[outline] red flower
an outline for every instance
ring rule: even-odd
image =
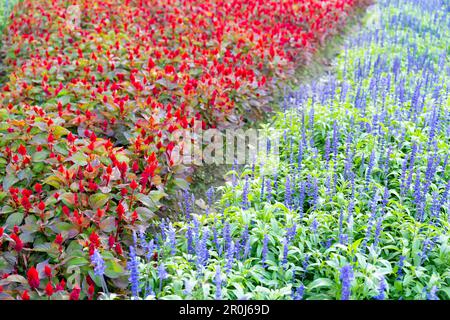
[[[28,270],[27,275],[27,279],[31,289],[34,289],[39,287],[40,283],[39,275],[37,271],[34,267],[32,267]]]
[[[26,147],[25,146],[21,144],[18,148],[18,150],[17,150],[20,155],[25,156],[27,153]]]
[[[47,140],[49,144],[52,144],[54,141],[54,137],[52,133],[49,133]]]
[[[89,301],[90,299],[91,301],[95,292],[95,288],[93,284],[90,284],[88,290]]]
[[[38,204],[38,209],[42,211],[44,211],[46,207],[45,203],[42,201]]]
[[[90,242],[96,247],[96,248],[100,246],[100,241],[99,236],[94,232],[96,231],[92,232],[90,236],[89,237]]]
[[[69,299],[72,300],[79,300],[79,296],[81,289],[77,286],[79,285],[75,285],[71,293],[70,294]]]
[[[53,287],[51,283],[52,282],[48,282],[46,286],[45,291],[46,293],[49,297],[53,295],[54,291]]]
[[[42,185],[40,183],[36,183],[34,187],[35,192],[39,193],[42,192]]]
[[[121,247],[120,243],[117,243],[115,246],[115,250],[118,255],[122,255],[123,253],[123,251]]]
[[[68,217],[70,217],[70,209],[66,206],[64,205],[62,208],[62,212]]]
[[[63,241],[63,238],[61,234],[57,234],[54,242],[59,245],[61,245]]]
[[[44,272],[47,277],[50,278],[52,277],[52,268],[48,265],[46,265],[44,269]]]
[[[25,290],[22,294],[21,298],[23,299],[21,300],[30,300],[30,297],[27,290]]]
[[[59,283],[57,284],[55,288],[57,292],[58,291],[63,291],[65,288],[66,283],[65,283],[64,279],[61,279]]]
[[[138,184],[134,179],[130,184],[130,188],[133,190],[137,189],[138,188]]]
[[[118,219],[121,220],[122,220],[123,216],[125,212],[125,209],[121,202],[118,205],[117,209],[116,210],[117,216],[118,214]]]
[[[0,227],[0,237],[2,237],[4,232],[4,228],[2,227]]]
[[[11,235],[11,237],[14,241],[15,243],[14,250],[18,252],[20,252],[23,248],[23,243],[19,236],[15,233]]]

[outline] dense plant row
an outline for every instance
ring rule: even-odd
[[[158,233],[137,234],[130,252],[129,266],[132,297],[151,299],[389,299],[450,299],[450,244],[448,231],[450,227],[450,167],[448,163],[450,148],[450,62],[448,58],[450,35],[450,19],[448,2],[439,0],[380,0],[372,10],[365,28],[350,40],[338,60],[335,77],[331,77],[286,96],[285,108],[266,129],[275,133],[281,131],[281,163],[275,165],[263,152],[253,166],[230,171],[231,181],[219,190],[222,194],[214,200],[214,192],[209,191],[206,212],[198,207],[187,192],[183,209],[183,219],[177,222],[161,221]]]
[[[186,186],[187,168],[172,163],[173,130],[192,128],[198,121],[202,127],[241,125],[245,114],[261,114],[276,81],[291,77],[295,67],[306,62],[325,39],[338,31],[360,1],[348,0],[268,1],[124,0],[23,0],[15,7],[3,38],[6,66],[10,74],[0,91],[0,255],[1,295],[5,298],[94,298],[99,288],[114,288],[119,292],[127,287],[124,247],[131,243],[131,233],[145,228],[160,210],[161,200],[178,188]],[[93,273],[91,262],[101,256],[104,261],[105,282]]]

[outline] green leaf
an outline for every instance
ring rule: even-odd
[[[3,180],[3,190],[9,190],[9,188],[13,186],[13,185],[19,181],[19,180],[15,175],[9,174],[8,175],[7,174]]]
[[[41,152],[36,152],[32,154],[32,161],[35,162],[42,162],[46,160],[48,158],[49,154],[47,151],[39,151]]]
[[[108,217],[101,222],[99,226],[101,230],[108,233],[113,231],[116,230],[116,225],[115,221],[116,221],[114,217]]]
[[[69,130],[61,126],[55,126],[54,129],[53,133],[55,137],[55,138],[59,139],[61,137],[69,134],[70,132]]]
[[[105,274],[107,277],[112,278],[117,278],[124,274],[124,269],[117,261],[113,260],[109,260],[104,264],[106,265]]]
[[[87,161],[88,157],[87,155],[81,152],[77,152],[71,157],[67,159],[67,161],[71,161],[76,164],[80,166],[84,166],[87,165]]]
[[[24,215],[24,213],[22,212],[15,212],[8,217],[6,221],[6,225],[10,228],[12,228],[16,225],[20,226],[23,221]]]
[[[91,208],[96,209],[103,207],[109,200],[110,198],[110,196],[106,194],[100,193],[96,193],[98,194],[91,195],[89,199],[89,203],[91,207]]]
[[[317,288],[326,287],[330,287],[334,285],[334,282],[331,280],[327,278],[319,278],[315,280],[310,284],[308,285],[308,289],[311,290]]]

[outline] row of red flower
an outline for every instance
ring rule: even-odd
[[[93,298],[101,280],[93,275],[89,257],[97,248],[105,259],[109,287],[119,291],[126,288],[123,247],[130,242],[132,232],[145,229],[161,208],[161,200],[186,184],[188,168],[173,163],[171,154],[176,144],[172,135],[174,130],[192,128],[197,121],[204,127],[239,126],[248,114],[257,117],[275,86],[275,81],[290,78],[297,66],[305,63],[328,36],[335,34],[360,2],[353,0],[291,0],[277,1],[255,0],[124,0],[25,0],[15,8],[3,40],[6,57],[4,62],[11,75],[0,91],[2,106],[0,110],[0,242],[0,296],[8,298]]]

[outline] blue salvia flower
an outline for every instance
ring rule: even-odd
[[[194,289],[195,282],[193,281],[188,280],[184,280],[185,288],[183,291],[183,294],[188,295],[190,295],[192,292],[193,287]]]
[[[91,263],[93,264],[94,268],[94,274],[97,276],[101,277],[104,275],[105,267],[106,269],[104,261],[101,255],[98,251],[99,250],[95,249],[94,252],[91,257]]]
[[[291,196],[292,192],[291,188],[291,184],[290,180],[289,175],[286,176],[285,191],[285,204],[287,208],[291,208]]]
[[[168,274],[163,263],[161,262],[158,267],[158,277],[160,281],[159,282],[159,292],[162,292],[162,288],[163,280],[165,280],[168,276]]]
[[[147,246],[147,243],[145,237],[145,233],[141,230],[139,233],[139,241],[142,249],[146,250]]]
[[[330,139],[328,135],[325,142],[325,148],[324,157],[326,161],[326,165],[325,168],[328,169],[330,157]]]
[[[226,222],[224,227],[223,230],[223,243],[224,251],[227,252],[228,252],[229,247],[232,241],[231,239],[231,235],[230,226],[228,222]]]
[[[419,253],[419,257],[421,257],[421,261],[420,264],[422,264],[428,257],[429,252],[430,252],[434,249],[436,242],[436,237],[429,239],[428,238],[423,241],[422,251]]]
[[[339,243],[341,244],[345,244],[347,239],[347,238],[344,232],[343,231],[343,226],[344,216],[342,208],[340,211],[339,220]]]
[[[372,173],[374,167],[375,159],[375,150],[373,150],[370,156],[369,161],[366,178],[366,191],[368,188],[368,184],[370,181]]]
[[[154,239],[151,239],[148,243],[146,249],[146,261],[149,262],[150,262],[153,257],[154,252],[155,248],[155,246]]]
[[[304,292],[305,288],[303,284],[302,284],[298,287],[297,287],[293,295],[293,300],[302,300],[304,295]]]
[[[302,277],[303,280],[305,276],[306,276],[308,267],[309,265],[310,254],[306,254],[302,263],[303,272]]]
[[[349,300],[351,295],[351,284],[353,280],[354,276],[352,267],[349,265],[345,265],[347,266],[342,267],[340,271],[340,279],[342,287],[341,294],[341,300]]]
[[[266,195],[267,201],[268,202],[270,203],[272,199],[272,188],[271,179],[269,178],[267,178],[266,183],[266,191],[267,197]]]
[[[263,176],[262,179],[260,193],[260,202],[263,202],[264,198],[265,184],[265,176]]]
[[[304,212],[303,213],[304,209],[305,191],[305,187],[306,183],[304,182],[300,182],[300,186],[298,203],[298,207],[300,218],[301,219],[303,218]]]
[[[233,265],[235,252],[234,251],[234,242],[232,241],[230,241],[226,253],[226,271],[228,274],[231,270]]]
[[[183,193],[185,209],[185,214],[187,219],[189,220],[191,217],[192,208],[191,203],[191,195],[188,190],[184,190]]]
[[[274,190],[278,190],[278,173],[276,169],[275,170],[273,175],[274,187],[273,185]]]
[[[315,234],[318,228],[318,222],[316,218],[314,217],[313,221],[311,225],[311,229],[314,234]]]
[[[197,244],[199,240],[200,234],[200,224],[198,220],[194,215],[193,218],[193,239],[195,244]]]
[[[175,229],[172,224],[173,223],[169,223],[168,230],[168,237],[171,250],[171,254],[174,255],[175,255],[176,249],[176,236]]]
[[[187,227],[186,235],[187,241],[187,252],[188,254],[192,254],[194,252],[193,243],[193,236],[190,222]]]
[[[203,233],[203,236],[201,240],[196,245],[197,264],[199,268],[200,269],[204,267],[206,263],[209,258],[209,252],[207,247],[207,243],[209,236],[209,231],[205,229]]]
[[[139,268],[138,270],[139,264],[136,254],[135,249],[132,245],[130,248],[129,259],[127,264],[127,268],[130,273],[129,280],[131,284],[131,291],[132,295],[134,298],[138,298],[139,294]]]
[[[214,200],[213,197],[214,199],[214,189],[215,188],[211,187],[207,190],[206,194],[207,198],[208,206],[206,210],[207,210],[207,214],[209,212],[209,208],[211,208]]]
[[[433,286],[430,291],[427,295],[427,300],[439,300],[439,296],[438,298],[437,293],[438,289],[437,286]]]
[[[167,220],[163,219],[162,218],[160,226],[161,238],[163,242],[166,240],[166,221]]]
[[[299,145],[299,147],[297,160],[298,172],[300,172],[301,168],[302,161],[303,157],[303,144],[300,140]]]
[[[401,255],[398,262],[397,280],[399,280],[402,278],[404,271],[403,273],[404,262],[406,258],[405,256]]]
[[[287,237],[284,239],[283,248],[283,253],[282,264],[286,269],[287,265],[287,260],[289,245],[289,241]]]
[[[222,298],[222,284],[221,271],[220,266],[217,266],[216,270],[215,279],[216,290],[215,295],[215,299],[217,300],[221,300]]]
[[[269,241],[267,234],[265,234],[264,237],[263,241],[262,256],[262,264],[263,268],[266,268],[266,263],[265,263],[267,258],[268,248],[268,239]]]
[[[244,185],[243,189],[242,198],[242,207],[245,211],[246,210],[250,207],[248,199],[249,187],[249,181],[248,176],[246,176]]]
[[[247,247],[249,244],[249,235],[248,224],[244,229],[244,230],[241,237],[241,247],[244,248],[244,253],[243,257],[246,258],[247,253],[248,255],[248,251]]]
[[[240,255],[241,247],[239,239],[236,239],[234,243],[234,252],[235,258],[239,260],[240,259]]]
[[[373,298],[376,300],[384,300],[386,296],[386,292],[387,286],[384,276],[381,276],[379,283],[378,291],[378,295]]]

